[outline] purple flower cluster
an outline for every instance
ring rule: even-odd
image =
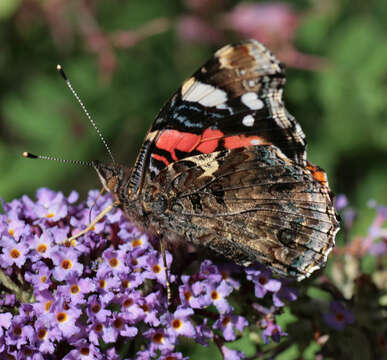
[[[355,320],[352,312],[347,309],[341,302],[335,300],[331,302],[330,307],[330,313],[323,313],[323,319],[325,323],[336,330],[343,331],[346,325],[352,324]]]
[[[281,335],[286,335],[275,322],[275,315],[284,304],[297,298],[296,292],[283,281],[272,278],[270,271],[260,266],[245,269],[231,264],[217,265],[206,259],[193,274],[170,274],[170,280],[174,285],[172,306],[168,306],[163,258],[157,249],[157,242],[135,228],[118,208],[112,211],[88,233],[78,239],[78,243],[68,244],[65,239],[83,230],[95,216],[112,201],[110,196],[98,196],[98,191],[90,191],[87,202],[76,204],[78,194],[73,192],[68,196],[46,189],[39,189],[36,203],[26,196],[3,205],[5,213],[0,215],[0,331],[0,353],[18,358],[49,359],[53,358],[74,359],[119,359],[125,349],[125,358],[148,359],[184,359],[184,355],[175,351],[181,337],[189,338],[204,346],[213,340],[225,358],[243,359],[243,353],[227,348],[225,344],[236,339],[247,326],[261,327],[263,341],[279,341]],[[167,251],[167,263],[169,268],[174,258]],[[238,302],[238,311],[231,305]]]

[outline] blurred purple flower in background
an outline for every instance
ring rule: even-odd
[[[374,220],[369,229],[368,234],[364,242],[364,247],[368,250],[370,254],[377,256],[385,256],[387,253],[387,228],[383,227],[387,219],[387,206],[379,205],[375,201],[370,201],[369,204],[370,207],[375,208],[376,212],[376,216]],[[379,243],[374,241],[380,239]]]
[[[381,257],[387,254],[387,230],[384,226],[387,219],[387,206],[380,205],[374,200],[368,200],[368,207],[375,209],[376,213],[375,217],[371,225],[368,229],[368,233],[364,238],[356,237],[348,244],[347,249],[349,248],[352,253],[361,256],[368,252],[372,255],[379,257]],[[335,207],[340,212],[344,225],[345,237],[347,238],[358,216],[357,212],[354,208],[350,207],[347,197],[342,193],[335,198]]]
[[[334,200],[334,205],[337,211],[341,211],[342,210],[346,207],[348,206],[348,200],[345,194],[340,194],[336,196]]]
[[[211,25],[200,17],[192,15],[192,16],[187,15],[180,18],[177,25],[177,32],[182,40],[202,44],[202,43],[213,44],[218,44],[224,39],[222,32],[215,27]]]
[[[232,10],[227,18],[229,22],[229,26],[239,32],[244,38],[254,38],[265,44],[276,42],[290,41],[294,37],[294,33],[299,24],[299,17],[289,4],[277,2],[262,2],[260,3],[243,3],[238,5]]]
[[[219,0],[186,0],[185,4],[189,12],[177,19],[177,35],[185,42],[219,44],[238,39],[254,38],[268,46],[279,59],[289,66],[312,70],[319,70],[325,66],[325,60],[319,57],[303,53],[297,50],[294,44],[295,34],[301,23],[302,15],[295,10],[288,3],[280,2],[273,2],[241,3],[226,11],[226,2]]]
[[[226,1],[222,0],[185,0],[184,3],[186,7],[190,12],[185,15],[183,15],[178,18],[176,30],[178,35],[182,41],[184,41],[201,44],[205,43],[208,44],[220,44],[225,38],[222,30],[217,26],[215,18],[220,11],[223,10]]]
[[[352,324],[355,320],[353,314],[347,309],[344,306],[341,302],[337,301],[332,301],[330,305],[330,312],[323,314],[323,318],[326,324],[335,329],[341,331],[345,328],[346,325]]]

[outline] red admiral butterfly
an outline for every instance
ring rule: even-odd
[[[216,52],[213,57],[188,79],[182,85],[160,111],[147,134],[133,168],[117,164],[92,163],[105,189],[113,194],[116,202],[136,225],[152,235],[160,237],[184,239],[197,246],[203,246],[236,263],[244,265],[257,261],[267,265],[277,274],[294,277],[301,280],[325,264],[328,255],[332,249],[339,226],[325,172],[307,161],[305,136],[300,126],[284,107],[282,93],[285,82],[285,69],[263,45],[253,39],[233,45],[227,45]]]

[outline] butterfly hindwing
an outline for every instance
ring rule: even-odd
[[[334,244],[334,238],[338,225],[328,189],[313,177],[312,173],[286,157],[277,147],[271,145],[250,147],[219,151],[214,153],[194,156],[179,160],[164,168],[155,178],[153,183],[144,188],[146,208],[152,209],[152,222],[163,224],[162,233],[172,232],[184,235],[192,243],[210,248],[220,255],[242,264],[256,260],[269,266],[278,274],[289,274],[301,279],[324,263]],[[160,206],[160,194],[163,194],[164,206]]]

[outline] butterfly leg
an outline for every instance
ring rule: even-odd
[[[95,218],[85,229],[73,236],[67,239],[62,243],[67,244],[74,246],[76,245],[76,239],[81,236],[92,230],[96,223],[97,223],[108,213],[115,207],[116,207],[120,204],[117,202],[113,202],[98,214]]]
[[[160,249],[162,253],[164,269],[166,278],[166,286],[167,294],[168,308],[171,304],[171,287],[169,279],[168,267],[166,259],[166,244],[164,239],[162,237],[160,240]]]

